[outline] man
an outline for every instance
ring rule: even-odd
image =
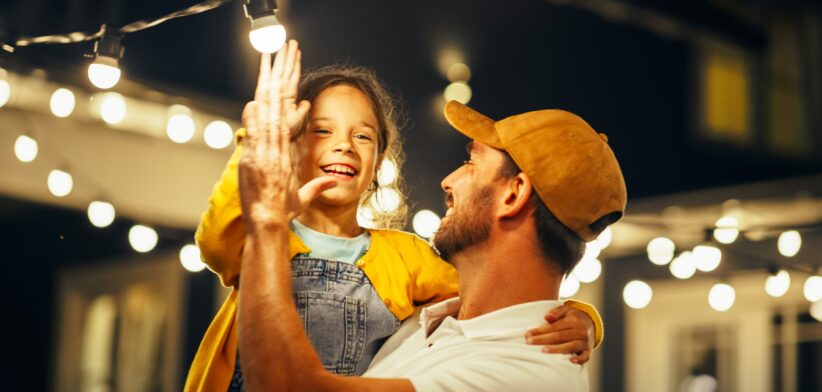
[[[622,216],[627,196],[621,171],[604,135],[597,133],[579,117],[561,110],[544,110],[521,114],[497,122],[457,102],[447,103],[445,116],[452,126],[473,140],[469,147],[470,159],[441,182],[447,196],[448,211],[433,241],[444,259],[452,263],[459,273],[460,296],[423,309],[418,330],[406,323],[404,338],[398,334],[390,339],[363,378],[337,376],[325,371],[304,332],[292,298],[290,262],[287,258],[289,199],[295,193],[288,150],[288,132],[276,129],[251,138],[240,166],[241,192],[248,233],[244,254],[240,291],[240,351],[249,390],[373,391],[486,390],[587,390],[587,376],[583,367],[570,363],[564,355],[544,354],[521,338],[527,330],[541,321],[546,308],[559,307],[558,292],[563,274],[570,272],[583,254],[584,244]]]

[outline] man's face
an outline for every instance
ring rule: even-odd
[[[494,203],[499,168],[503,161],[503,156],[501,152],[479,142],[473,142],[468,145],[470,159],[449,175],[442,181],[441,185],[446,194],[446,204],[448,209],[438,231],[433,238],[434,245],[444,260],[451,261],[452,257],[473,245],[484,241],[489,237],[491,226],[493,221]]]

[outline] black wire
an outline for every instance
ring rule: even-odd
[[[121,27],[118,31],[121,33],[131,33],[153,27],[172,19],[193,15],[215,9],[234,0],[208,0],[203,2],[158,18],[152,18],[140,20]],[[102,37],[103,32],[102,30],[95,33],[75,32],[63,34],[32,37],[23,37],[16,40],[15,44],[20,47],[38,44],[66,44],[83,42],[96,40]]]

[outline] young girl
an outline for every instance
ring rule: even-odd
[[[364,373],[382,343],[399,328],[401,321],[412,315],[417,306],[446,299],[457,294],[457,274],[453,267],[440,259],[427,243],[414,235],[394,230],[404,227],[407,210],[404,200],[391,212],[376,208],[382,200],[374,195],[380,187],[402,191],[401,177],[390,184],[379,184],[376,179],[381,162],[387,159],[400,171],[402,160],[397,114],[392,100],[371,72],[362,68],[331,66],[309,73],[299,80],[299,68],[283,91],[283,97],[299,97],[285,104],[280,118],[291,128],[299,166],[295,170],[304,186],[301,192],[315,186],[314,192],[332,177],[338,185],[323,192],[311,202],[296,200],[303,212],[292,220],[290,241],[294,296],[307,333],[327,369],[338,374],[357,375]],[[190,370],[185,387],[186,391],[243,391],[243,380],[237,349],[237,291],[242,249],[246,234],[240,206],[237,168],[246,131],[240,129],[236,136],[237,146],[212,194],[195,236],[205,262],[220,278],[223,284],[234,288],[205,334]],[[547,337],[549,329],[543,326],[530,338],[534,344],[561,343],[554,352],[571,353],[588,350],[588,325],[593,319],[597,345],[601,339],[602,325],[596,310],[584,303],[569,300],[565,309],[549,314],[545,319],[554,322],[552,332],[563,328],[571,338],[563,341]],[[263,55],[255,102],[248,104],[243,114],[243,125],[247,128],[258,126],[253,112],[267,110],[266,99],[270,56]],[[363,228],[358,224],[357,215],[359,209],[371,212],[376,228]],[[300,52],[293,40],[282,49],[289,56],[295,56],[298,67]]]

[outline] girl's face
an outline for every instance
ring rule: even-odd
[[[300,156],[299,178],[303,183],[320,176],[332,176],[338,180],[338,185],[334,188],[322,192],[318,199],[323,202],[336,205],[357,204],[361,196],[373,181],[379,159],[378,148],[378,121],[368,97],[358,89],[347,85],[338,85],[326,89],[319,94],[312,104],[309,122],[304,134],[298,141]]]

